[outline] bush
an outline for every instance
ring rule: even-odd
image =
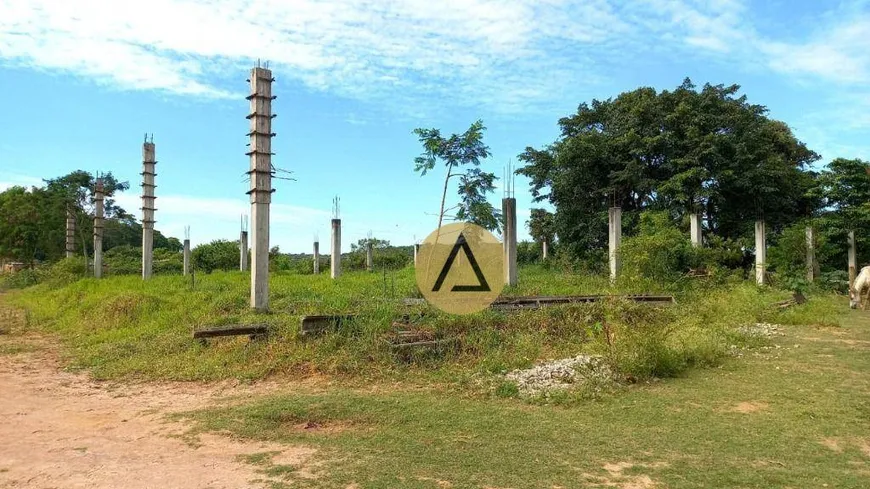
[[[619,251],[622,258],[622,276],[627,280],[649,279],[661,283],[671,283],[680,278],[688,269],[694,255],[689,239],[670,219],[666,212],[643,212],[640,217],[640,231],[638,236],[627,238],[623,241]]]
[[[201,272],[210,273],[215,270],[222,270],[224,271],[237,270],[239,266],[240,250],[238,242],[223,240],[217,240],[210,243],[199,245],[192,250],[192,257],[193,265],[196,270]]]

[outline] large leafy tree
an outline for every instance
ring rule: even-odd
[[[818,177],[818,187],[812,192],[813,197],[821,200],[822,204],[818,219],[820,231],[824,233],[830,246],[831,258],[835,268],[844,269],[847,262],[847,243],[846,239],[848,231],[855,231],[860,264],[864,264],[870,261],[870,163],[859,159],[849,159],[837,158],[830,162]]]
[[[447,213],[456,210],[455,219],[476,224],[490,230],[498,229],[500,214],[487,200],[486,196],[494,191],[495,174],[480,170],[481,161],[490,156],[489,147],[483,143],[483,134],[486,128],[480,119],[472,124],[465,133],[443,137],[439,129],[431,129],[419,128],[414,130],[425,151],[415,159],[415,171],[423,175],[433,170],[440,161],[445,165],[446,171],[439,214],[438,227],[442,225]],[[447,194],[451,178],[460,178],[458,191],[459,203],[447,209]]]
[[[764,218],[775,231],[814,211],[820,203],[809,191],[814,185],[814,174],[803,170],[819,157],[796,139],[784,123],[767,118],[765,107],[748,103],[745,96],[736,96],[740,86],[706,85],[699,91],[688,79],[673,91],[656,92],[653,88],[641,88],[607,100],[580,104],[576,114],[560,119],[561,135],[556,142],[542,149],[528,148],[518,157],[525,165],[516,172],[530,178],[532,197],[537,201],[548,201],[555,206],[554,225],[562,243],[577,255],[606,246],[607,208],[615,205],[623,208],[628,234],[636,232],[638,212],[648,209],[667,211],[676,222],[688,213],[701,212],[711,230],[727,239],[748,235],[756,218]]]
[[[80,246],[79,251],[86,255],[92,253],[93,214],[95,209],[93,199],[94,191],[98,177],[102,180],[104,192],[104,215],[107,220],[131,218],[124,209],[117,205],[114,199],[115,194],[129,189],[129,182],[119,182],[110,171],[97,177],[81,169],[60,177],[45,180],[45,191],[50,194],[55,205],[54,214],[65,221],[66,211],[71,210],[75,216],[77,236]],[[59,229],[63,230],[66,223],[61,223]]]
[[[545,209],[537,208],[533,208],[530,212],[530,217],[527,224],[531,238],[537,243],[546,242],[551,245],[554,243],[556,234],[554,223],[554,215]]]

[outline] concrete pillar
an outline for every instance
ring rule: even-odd
[[[414,244],[414,266],[417,267],[418,261],[418,256],[421,244]]]
[[[316,275],[320,273],[319,266],[320,257],[319,252],[319,242],[315,241],[313,244],[313,273]]]
[[[248,271],[248,253],[249,249],[248,238],[248,231],[240,231],[240,271]]]
[[[270,70],[258,67],[252,69],[249,80],[250,84],[250,94],[247,98],[250,102],[250,113],[247,117],[250,121],[250,150],[247,154],[250,158],[250,190],[246,193],[250,195],[253,245],[251,249],[251,285],[250,306],[257,311],[267,311],[269,306],[269,257],[270,207],[272,190],[271,183],[272,161],[271,139],[274,135],[271,130],[271,122],[273,117],[271,104],[274,97],[271,90],[271,85],[274,80]]]
[[[702,215],[694,213],[690,215],[690,232],[691,242],[693,247],[703,247],[702,224]]]
[[[191,253],[190,240],[186,238],[183,243],[183,275],[185,276],[189,275],[190,271],[191,259]]]
[[[143,145],[142,198],[142,225],[143,229],[142,242],[142,278],[145,280],[150,279],[152,274],[153,246],[153,234],[155,219],[155,178],[156,174],[155,145],[151,142],[146,141]]]
[[[516,199],[511,197],[502,199],[503,214],[504,220],[504,235],[503,237],[505,284],[509,286],[516,286],[518,281],[517,272],[517,234]]]
[[[341,275],[341,219],[332,219],[331,250],[331,278],[336,279]]]
[[[764,220],[758,220],[755,224],[755,241],[756,263],[756,281],[758,285],[764,285],[766,281],[766,224]]]
[[[546,261],[548,257],[548,242],[545,238],[542,242],[542,261]]]
[[[76,220],[75,213],[71,205],[67,207],[66,226],[65,257],[68,258],[72,258],[75,254],[75,242]]]
[[[95,186],[94,195],[95,212],[93,226],[93,240],[94,254],[93,258],[94,274],[95,278],[101,278],[102,276],[103,231],[104,225],[104,187],[101,179],[97,179]]]
[[[374,269],[373,264],[373,247],[371,242],[368,242],[366,249],[366,270],[371,273]]]
[[[849,231],[848,236],[848,262],[849,282],[850,290],[853,285],[857,275],[858,264],[857,263],[857,254],[855,232],[853,231]]]
[[[811,227],[806,227],[806,256],[807,278],[808,282],[813,282],[815,277],[815,242],[814,229]]]
[[[611,282],[615,282],[621,270],[621,258],[619,255],[619,249],[621,245],[622,231],[621,207],[613,207],[609,209],[609,232],[608,236],[609,256],[609,265]]]

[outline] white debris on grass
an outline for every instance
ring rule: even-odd
[[[781,326],[779,325],[768,323],[755,323],[757,324],[741,326],[738,330],[739,332],[748,336],[771,338],[775,336],[784,336],[784,334],[781,330]]]
[[[595,355],[579,355],[572,358],[560,359],[540,364],[528,369],[515,370],[506,374],[506,379],[515,382],[521,395],[535,395],[557,390],[562,390],[574,387],[585,382],[594,382],[598,383],[612,380],[614,376],[612,370],[603,357]]]

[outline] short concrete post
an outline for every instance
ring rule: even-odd
[[[512,197],[502,198],[502,202],[504,221],[504,258],[505,284],[509,286],[516,286],[518,281],[517,270],[517,233],[516,226],[517,222],[516,211],[516,199]]]
[[[319,267],[320,260],[319,247],[319,242],[315,241],[313,244],[313,274],[317,275],[320,272]]]
[[[247,154],[250,158],[250,190],[246,193],[250,195],[253,245],[251,249],[252,266],[251,271],[250,306],[257,311],[267,311],[269,307],[269,277],[270,207],[272,191],[271,180],[272,171],[271,158],[272,154],[271,139],[275,134],[271,132],[271,122],[273,117],[271,103],[276,97],[272,96],[271,85],[274,80],[270,70],[258,67],[252,69],[250,75],[250,94],[246,97],[250,102],[250,113],[247,117],[250,121],[249,143],[250,149]]]
[[[814,229],[811,227],[806,227],[806,257],[807,279],[809,282],[813,282],[815,278],[815,242]]]
[[[155,179],[156,175],[155,170],[156,165],[155,154],[155,146],[152,138],[152,142],[145,142],[143,145],[143,170],[141,174],[143,178],[142,185],[142,226],[143,230],[142,241],[142,278],[146,280],[151,278],[152,274],[153,252],[153,233],[155,221]]]
[[[418,256],[421,244],[414,244],[414,262],[413,262],[416,269],[418,262]]]
[[[366,248],[366,270],[371,273],[374,269],[373,260],[373,246],[371,242],[368,242]]]
[[[248,231],[241,231],[240,234],[240,271],[248,271],[248,254],[249,250],[248,237]]]
[[[186,238],[183,243],[183,275],[185,276],[189,275],[190,271],[191,259],[191,253],[190,240]]]
[[[609,209],[609,237],[608,241],[609,249],[609,258],[610,278],[611,282],[615,282],[621,270],[621,258],[619,255],[619,249],[621,245],[622,231],[621,207],[613,207]]]
[[[857,270],[858,266],[857,261],[857,251],[855,233],[854,231],[849,231],[848,236],[848,262],[849,282],[850,290],[854,283],[857,275]]]
[[[341,219],[332,219],[331,250],[331,279],[337,279],[341,274]]]
[[[694,213],[690,215],[690,232],[691,242],[693,247],[703,247],[702,224],[702,215]]]
[[[548,242],[546,239],[542,240],[542,261],[546,261],[548,257]]]
[[[76,217],[71,205],[67,207],[66,222],[66,230],[65,253],[65,258],[72,258],[75,254],[75,245]]]
[[[766,284],[766,224],[764,220],[757,220],[755,224],[755,232],[756,272],[756,281],[759,286]]]
[[[104,226],[104,187],[101,179],[97,179],[94,191],[94,196],[95,212],[93,226],[93,238],[94,254],[93,258],[94,274],[95,278],[101,278],[102,276],[103,230]]]

